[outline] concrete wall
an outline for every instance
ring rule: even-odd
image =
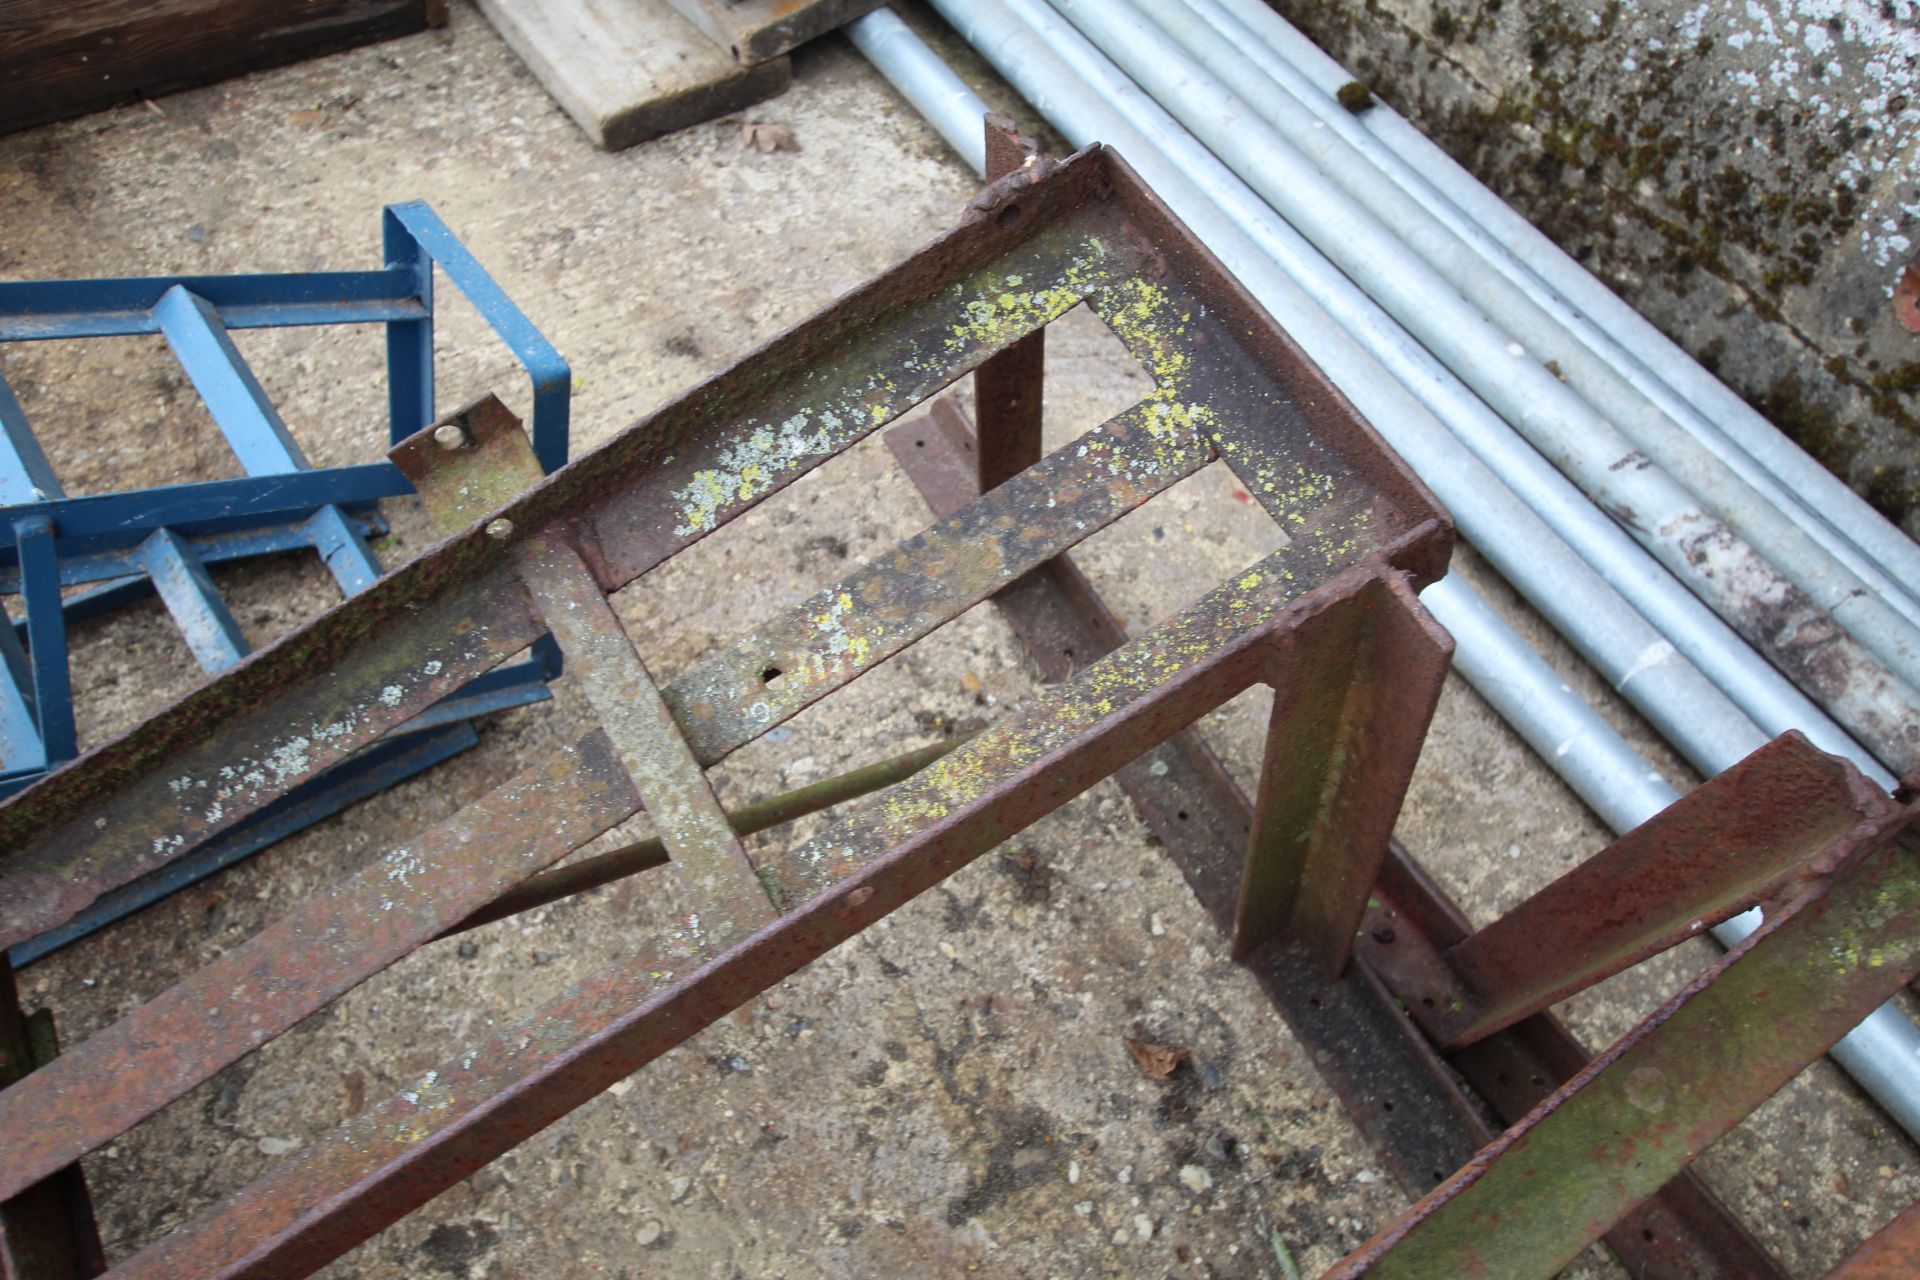
[[[1889,304],[1894,283],[1920,243],[1920,4],[1910,0],[1629,0],[1587,4],[1514,0],[1272,0],[1277,8],[1813,453],[1909,531],[1920,536],[1920,338],[1898,326]]]

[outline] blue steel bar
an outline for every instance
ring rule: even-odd
[[[357,525],[346,516],[338,506],[331,505],[319,509],[301,526],[301,530],[346,595],[352,595],[372,585],[381,576],[382,568],[363,538]]]
[[[62,498],[64,491],[31,429],[21,406],[4,377],[0,373],[0,507]]]
[[[325,505],[364,504],[373,499],[410,495],[413,488],[389,462],[378,462],[281,475],[233,478],[120,493],[67,498],[56,505],[62,554],[136,545],[157,527],[170,527],[182,533],[211,533],[243,529],[277,517],[289,519]],[[54,516],[54,502],[13,509],[7,514],[16,521],[24,514]],[[16,542],[12,528],[0,524],[0,548],[10,548]]]
[[[150,579],[199,664],[207,673],[219,672],[238,662],[251,647],[210,578],[203,564],[187,544],[165,527],[155,532],[143,545],[141,555]]]
[[[133,582],[145,574],[138,561],[138,545],[128,550],[69,554],[57,537],[56,543],[62,550],[60,572],[63,588],[92,583],[102,584],[93,591],[70,594],[62,600],[68,622],[96,614],[114,605],[93,603],[98,594],[129,589],[115,604],[149,593],[151,587]],[[208,565],[256,556],[305,549],[314,543],[316,534],[303,522],[252,528],[240,532],[191,536],[180,534],[203,563]],[[368,509],[364,511],[349,510],[345,518],[366,538],[383,534],[388,526],[367,503]],[[19,594],[19,575],[16,565],[0,563],[0,594]]]
[[[154,310],[165,335],[244,469],[251,475],[281,474],[308,471],[312,468],[211,306],[203,299],[179,286],[167,292]],[[345,594],[350,595],[379,578],[379,564],[335,505],[321,507],[303,526]],[[175,615],[186,628],[188,618],[176,609]]]
[[[162,332],[246,472],[251,475],[277,474],[310,469],[307,460],[226,330],[219,315],[209,302],[182,286],[174,286],[156,305],[153,312]]]
[[[77,753],[66,646],[52,524],[45,515],[35,514],[15,519],[12,528],[19,550],[27,614],[34,698],[41,744],[47,758],[54,761],[70,759]]]
[[[229,329],[386,322],[424,316],[429,307],[414,293],[409,273],[389,269],[374,271],[134,278],[0,283],[0,342],[148,334],[161,332],[153,310],[167,290],[181,285],[213,305]]]
[[[531,379],[534,396],[530,432],[534,449],[543,471],[551,472],[566,464],[568,450],[571,376],[568,364],[424,201],[414,201],[388,206],[382,228],[390,266],[399,261],[413,261],[423,252],[432,262],[422,267],[421,296],[431,311],[430,264],[436,262],[525,367]],[[397,443],[432,420],[431,345],[429,335],[424,384],[414,392],[414,402],[426,412],[403,433],[400,413],[393,414],[393,441]],[[396,238],[402,230],[415,243],[414,257],[396,258]],[[393,352],[393,334],[401,325],[389,325],[389,352]],[[396,389],[395,408],[400,408]]]
[[[47,761],[31,696],[31,673],[25,649],[13,625],[0,627],[0,797],[11,793],[4,783],[7,776],[27,772],[37,773],[45,769]]]
[[[396,443],[426,426],[434,419],[433,312],[433,261],[390,205],[382,214],[382,244],[387,269],[405,276],[409,290],[420,300],[421,311],[417,316],[397,318],[386,324],[390,428],[390,440]]]

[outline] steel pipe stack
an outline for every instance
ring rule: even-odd
[[[1788,727],[1849,758],[1883,786],[1920,759],[1920,604],[1899,583],[1920,581],[1920,550],[1407,124],[1380,105],[1354,118],[1332,96],[1351,77],[1257,0],[933,0],[934,7],[1073,144],[1113,144],[1322,367],[1452,510],[1464,536],[1702,774],[1718,773]],[[1456,638],[1455,666],[1616,833],[1634,827],[1676,798],[1671,786],[1462,582],[1445,578],[1421,598]],[[975,167],[983,104],[887,9],[850,25],[854,41]],[[1889,1006],[1836,1046],[1833,1056],[1920,1140],[1920,1031]],[[1745,917],[1715,931],[1729,945],[1754,926]],[[1779,639],[1795,629],[1823,640],[1816,650]]]

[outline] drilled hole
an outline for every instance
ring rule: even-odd
[[[784,673],[778,666],[768,665],[761,673],[761,678],[764,685],[769,688],[774,687],[776,682],[781,679]]]
[[[1177,811],[1177,818],[1182,821],[1190,820],[1188,812],[1184,810]]]
[[[1392,1101],[1388,1100],[1383,1102],[1382,1106],[1385,1111],[1390,1112],[1394,1111],[1394,1105]]]
[[[1007,205],[998,214],[996,220],[999,227],[1003,229],[1010,228],[1018,224],[1022,216],[1021,206],[1016,203]]]
[[[1655,1241],[1655,1234],[1650,1230],[1643,1229],[1641,1233],[1645,1242],[1650,1243]]]

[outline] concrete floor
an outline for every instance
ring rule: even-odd
[[[1280,1275],[1279,1239],[1305,1275],[1328,1266],[1405,1204],[1252,980],[1238,970],[1117,789],[1105,783],[871,931],[706,1032],[335,1264],[328,1276]],[[615,156],[596,152],[468,6],[442,30],[0,140],[0,272],[10,277],[357,268],[374,264],[381,203],[426,198],[574,364],[576,451],[591,446],[951,225],[975,184],[929,128],[837,37],[800,51],[792,90],[751,117],[790,125],[803,149],[763,154],[741,145],[739,119],[715,122]],[[641,878],[423,950],[87,1161],[111,1255],[125,1256],[511,1013],[529,1009],[680,908],[668,882]],[[478,748],[24,973],[25,998],[53,1006],[72,1042],[243,939],[283,908],[499,783],[529,756],[580,733],[585,709],[564,680],[554,703],[496,716]],[[617,603],[651,668],[665,679],[926,523],[925,509],[881,445],[870,441],[622,593]],[[1920,1159],[1879,1113],[1822,1063],[1706,1156],[1701,1168],[1797,1276],[1816,1276],[1920,1192]],[[1602,828],[1462,683],[1450,679],[1398,833],[1483,920],[1604,844]],[[810,781],[993,716],[1036,687],[1010,631],[983,607],[725,763],[715,777],[729,803]],[[157,338],[6,350],[4,369],[74,492],[236,473]],[[1162,618],[1262,551],[1272,536],[1215,466],[1094,540],[1080,559],[1132,624]],[[309,330],[243,334],[240,343],[316,463],[378,457],[385,413],[377,333]],[[195,682],[188,655],[151,602],[82,628],[75,668],[83,739],[94,742],[156,710]],[[1136,399],[1146,384],[1098,322],[1074,314],[1049,342],[1048,429],[1058,443]],[[253,640],[262,644],[333,602],[331,583],[309,557],[217,572]],[[471,312],[449,301],[439,335],[442,406],[494,389],[524,413],[521,376]],[[1594,1044],[1616,1035],[1710,952],[1703,942],[1575,1000],[1566,1013]],[[1686,771],[1463,548],[1457,565],[1683,786]],[[1208,719],[1205,730],[1243,778],[1251,775],[1265,717],[1251,695]],[[1190,1047],[1193,1065],[1166,1085],[1143,1077],[1123,1045],[1129,1035]],[[431,540],[413,505],[395,502],[381,556],[394,565]],[[988,72],[964,63],[990,102],[1031,117]],[[1592,1255],[1569,1274],[1618,1274]],[[809,836],[826,817],[761,840]]]

